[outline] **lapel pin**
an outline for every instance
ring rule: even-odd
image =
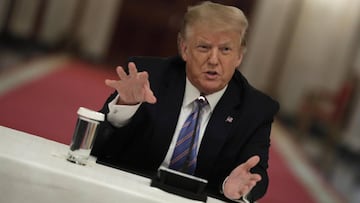
[[[228,116],[225,121],[229,123],[232,123],[233,121],[233,117],[229,116]]]

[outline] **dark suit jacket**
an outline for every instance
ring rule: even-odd
[[[251,192],[250,199],[255,200],[263,196],[267,190],[268,182],[267,172],[271,125],[279,107],[277,102],[252,87],[238,70],[236,71],[230,82],[226,91],[215,107],[206,129],[199,150],[195,175],[208,180],[207,191],[210,195],[223,198],[220,189],[223,182],[233,169],[253,155],[259,155],[261,160],[259,164],[253,168],[252,172],[260,174],[262,179]],[[101,125],[100,132],[95,142],[92,154],[98,157],[98,160],[148,176],[154,175],[165,157],[174,133],[181,107],[186,83],[185,62],[179,57],[165,58],[143,57],[138,57],[130,59],[136,64],[139,71],[147,71],[149,75],[150,86],[157,98],[157,104],[143,103],[133,117],[128,125],[120,128],[116,128],[106,121]],[[101,111],[107,115],[108,109],[107,104],[115,98],[116,92],[109,97]],[[226,121],[229,116],[233,118],[232,122]]]

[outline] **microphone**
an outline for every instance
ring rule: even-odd
[[[206,98],[202,95],[201,94],[198,98],[198,100],[202,103],[206,102]]]

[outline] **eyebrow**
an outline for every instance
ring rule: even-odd
[[[205,40],[201,39],[197,41],[196,40],[196,44],[201,44],[201,43],[209,45],[212,43]],[[229,40],[229,42],[225,42],[221,44],[219,44],[219,47],[226,46],[233,46],[233,42],[232,44]]]

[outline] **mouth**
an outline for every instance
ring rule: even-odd
[[[211,79],[215,79],[218,75],[219,74],[215,71],[206,71],[205,74],[206,78]]]

